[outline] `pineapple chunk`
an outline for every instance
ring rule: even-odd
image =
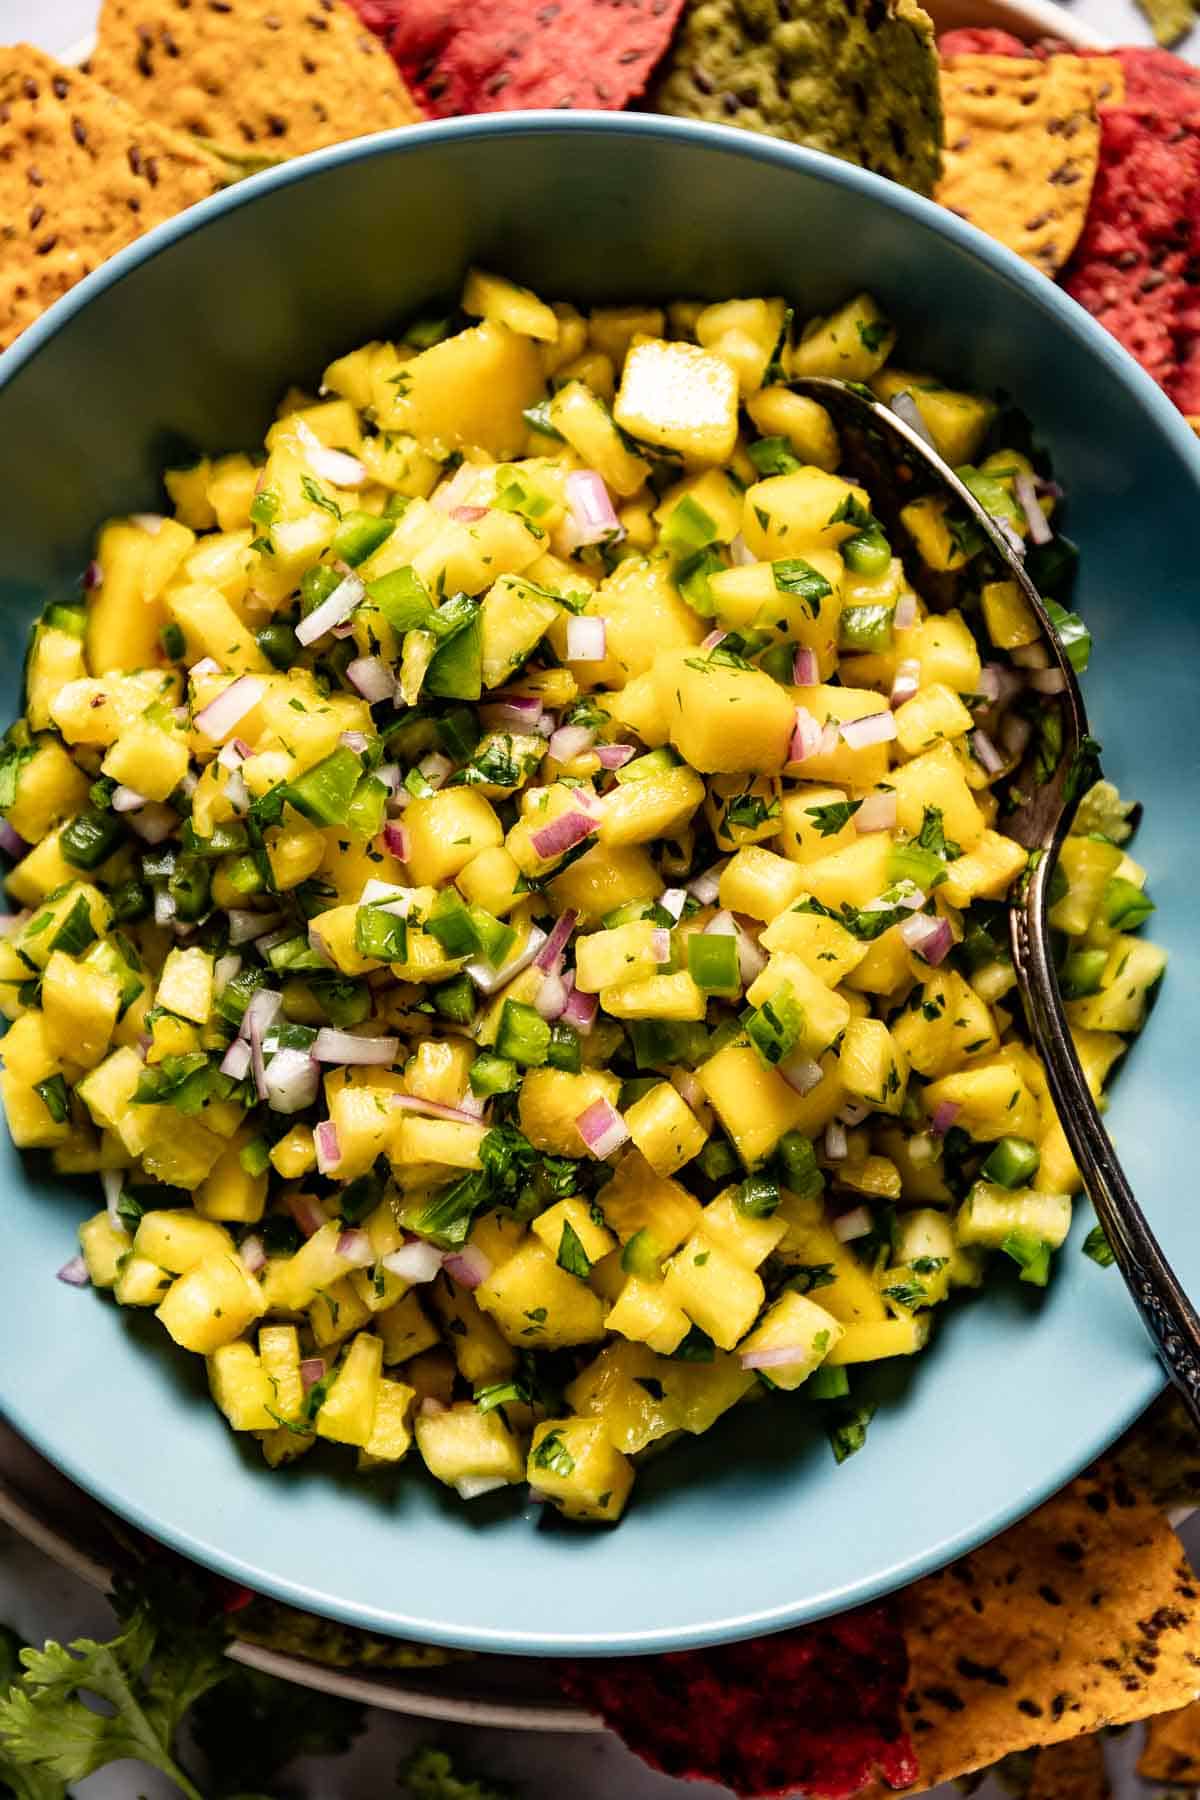
[[[133,1240],[135,1251],[176,1275],[182,1274],[205,1259],[234,1251],[229,1233],[222,1226],[208,1221],[187,1210],[155,1209],[143,1213]]]
[[[120,1259],[113,1288],[115,1299],[123,1306],[157,1307],[171,1287],[171,1275],[149,1260],[131,1251]]]
[[[738,408],[738,377],[727,361],[694,345],[639,337],[629,347],[614,408],[614,417],[620,428],[642,441],[676,451],[692,462],[725,463],[731,458],[737,438]]]
[[[790,356],[790,372],[793,376],[806,375],[830,376],[849,381],[866,382],[886,364],[896,340],[896,332],[872,296],[863,291],[829,315],[809,320]]]
[[[456,1488],[462,1498],[471,1498],[495,1488],[520,1482],[526,1470],[518,1443],[497,1408],[485,1414],[478,1411],[473,1404],[458,1404],[442,1412],[417,1415],[414,1428],[417,1446],[426,1465],[435,1478]]]
[[[670,1356],[688,1334],[690,1321],[686,1313],[669,1299],[662,1281],[649,1281],[630,1275],[625,1280],[606,1319],[606,1329],[632,1341],[646,1344],[650,1349],[664,1356]]]
[[[134,788],[152,801],[165,802],[186,775],[188,767],[187,739],[179,732],[171,732],[143,719],[127,726],[107,753],[101,765],[103,773],[117,782]]]
[[[744,1212],[737,1203],[738,1188],[730,1187],[703,1208],[700,1219],[700,1230],[711,1240],[725,1250],[746,1268],[755,1269],[773,1252],[786,1235],[787,1221],[777,1215],[765,1218],[754,1217]]]
[[[440,1340],[437,1329],[424,1313],[416,1292],[406,1294],[391,1307],[375,1316],[374,1327],[384,1342],[384,1362],[386,1366],[403,1363],[433,1347]]]
[[[453,880],[479,852],[503,845],[504,830],[491,804],[484,796],[467,787],[444,790],[412,801],[404,814],[409,841],[407,866],[414,881],[419,885],[442,886]]]
[[[249,1275],[235,1254],[217,1253],[199,1262],[172,1282],[156,1313],[175,1342],[185,1349],[205,1355],[239,1337],[266,1309],[259,1284]]]
[[[602,1420],[573,1417],[544,1421],[535,1428],[526,1477],[568,1518],[613,1522],[620,1517],[634,1481],[633,1464],[611,1443]]]
[[[682,651],[661,652],[654,664],[655,691],[672,743],[692,769],[708,773],[767,773],[781,770],[786,762],[796,713],[788,691],[761,670],[737,668]],[[697,805],[703,797],[703,783],[698,783]],[[880,707],[887,702],[873,696]]]
[[[578,1198],[567,1198],[557,1203],[532,1221],[530,1229],[541,1241],[549,1253],[557,1259],[563,1254],[562,1244],[565,1228],[569,1225],[578,1240],[589,1263],[596,1264],[614,1249],[617,1241],[606,1226],[595,1221],[587,1204]]]
[[[383,1344],[381,1339],[368,1332],[359,1332],[350,1345],[336,1372],[331,1386],[316,1415],[315,1426],[317,1435],[333,1441],[365,1447],[371,1437],[382,1366]]]
[[[720,907],[765,921],[773,919],[808,890],[804,873],[795,863],[759,845],[750,845],[737,851],[721,872],[719,884]]]
[[[502,277],[472,267],[467,273],[461,300],[462,310],[469,315],[493,321],[521,335],[552,344],[559,339],[559,321],[552,308],[530,291]]]
[[[1012,1190],[981,1180],[974,1183],[955,1219],[955,1235],[960,1245],[999,1249],[1011,1233],[1019,1231],[1027,1233],[1056,1249],[1064,1243],[1071,1225],[1072,1205],[1069,1195],[1039,1192],[1029,1189]]]
[[[576,1415],[602,1420],[610,1442],[625,1455],[632,1455],[679,1428],[679,1414],[671,1392],[675,1372],[684,1365],[668,1363],[639,1342],[611,1343],[569,1383],[564,1396]],[[681,1314],[683,1334],[687,1329],[687,1319]]]
[[[769,1155],[785,1132],[799,1128],[810,1096],[800,1097],[775,1070],[767,1069],[751,1045],[728,1045],[698,1068],[697,1079],[747,1168],[753,1166]],[[834,1112],[843,1101],[835,1101]]]
[[[1025,1083],[1008,1062],[996,1058],[986,1063],[942,1077],[926,1086],[921,1093],[921,1101],[931,1118],[941,1104],[952,1103],[958,1109],[952,1122],[977,1142],[992,1142],[1007,1136],[1021,1137],[1035,1142],[1039,1134],[1039,1111],[1037,1101]]]
[[[492,1319],[482,1312],[470,1292],[453,1281],[448,1272],[443,1271],[429,1287],[430,1302],[449,1337],[450,1345],[460,1376],[473,1387],[500,1382],[513,1373],[517,1362],[516,1353],[503,1337]]]
[[[625,1122],[634,1144],[658,1174],[668,1176],[698,1155],[708,1139],[705,1128],[672,1084],[664,1081],[651,1089],[625,1111]]]
[[[122,1259],[132,1252],[132,1237],[122,1226],[114,1223],[105,1209],[89,1219],[79,1228],[79,1241],[92,1286],[99,1289],[113,1289],[119,1275]]]
[[[493,1317],[508,1342],[522,1348],[558,1348],[595,1341],[603,1336],[605,1308],[602,1300],[579,1279],[560,1268],[541,1242],[532,1237],[509,1259],[494,1269],[476,1291],[476,1302]]]
[[[276,1426],[274,1386],[254,1347],[247,1342],[239,1341],[218,1346],[206,1359],[209,1384],[213,1399],[235,1431],[273,1430]]]
[[[721,1349],[731,1350],[755,1320],[766,1296],[760,1277],[705,1232],[702,1224],[667,1263],[664,1278],[666,1297],[684,1311]]]
[[[360,1472],[398,1462],[406,1455],[412,1441],[410,1417],[415,1390],[402,1382],[381,1376],[378,1383],[374,1416],[370,1435],[357,1460],[357,1467]]]
[[[845,1334],[846,1328],[819,1304],[795,1292],[787,1292],[772,1304],[757,1327],[739,1345],[739,1355],[766,1353],[769,1359],[758,1364],[774,1387],[787,1391],[797,1389],[826,1358]]]
[[[848,1324],[839,1340],[832,1345],[825,1359],[827,1366],[845,1366],[900,1355],[911,1355],[925,1347],[931,1331],[932,1314],[926,1311],[915,1315],[870,1322]]]
[[[194,1195],[194,1204],[198,1215],[207,1220],[254,1223],[263,1217],[268,1190],[267,1173],[252,1174],[242,1165],[242,1151],[250,1140],[249,1133],[239,1132],[222,1153]]]
[[[213,959],[209,953],[198,947],[176,948],[168,952],[159,980],[156,995],[156,1004],[200,1025],[207,1024],[211,1015],[213,996]]]
[[[917,694],[897,708],[895,714],[896,734],[901,748],[908,757],[916,756],[934,746],[937,742],[962,737],[974,727],[972,716],[957,694],[944,684],[934,683],[923,687]]]
[[[680,1184],[657,1174],[636,1148],[622,1158],[613,1176],[600,1191],[598,1201],[607,1223],[623,1245],[640,1231],[646,1231],[664,1257],[676,1248],[698,1225],[701,1215],[700,1205]]]
[[[839,1055],[842,1079],[849,1093],[879,1112],[896,1115],[903,1111],[907,1093],[908,1069],[907,1059],[882,1020],[864,1017],[850,1020],[846,1027]]]
[[[518,1104],[520,1128],[536,1149],[558,1156],[580,1156],[584,1149],[577,1125],[578,1117],[600,1098],[615,1106],[620,1090],[620,1078],[605,1070],[590,1069],[577,1074],[545,1067],[529,1070],[522,1084]]]
[[[43,978],[41,1000],[48,1046],[60,1057],[93,1069],[101,1060],[107,1051],[120,1009],[121,989],[116,977],[95,966],[81,963],[56,950],[48,961]]]

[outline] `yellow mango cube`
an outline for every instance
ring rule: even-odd
[[[625,1111],[624,1118],[633,1142],[653,1169],[660,1175],[669,1176],[699,1154],[708,1139],[705,1128],[671,1083],[663,1081],[657,1084]]]
[[[183,1348],[206,1355],[223,1344],[233,1342],[266,1309],[259,1284],[248,1274],[237,1256],[226,1252],[215,1254],[195,1264],[172,1283],[157,1310],[157,1315],[175,1342]]]
[[[725,1046],[696,1070],[697,1079],[747,1168],[768,1156],[785,1132],[798,1128],[804,1113],[804,1099],[793,1090],[774,1069],[767,1069],[752,1046],[734,1044]]]

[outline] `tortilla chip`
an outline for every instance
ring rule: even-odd
[[[901,1716],[907,1658],[894,1604],[888,1602],[760,1639],[653,1657],[590,1660],[556,1665],[556,1673],[565,1695],[601,1715],[626,1744],[651,1765],[675,1776],[715,1781],[739,1795],[762,1796],[797,1792],[827,1800],[852,1800],[878,1768],[890,1792],[915,1779],[917,1765]]]
[[[88,68],[97,80],[162,124],[201,139],[229,156],[244,156],[247,150],[282,158],[417,120],[420,116],[384,49],[339,0],[119,0],[103,0],[97,43]]]
[[[937,1575],[918,1582],[903,1597],[911,1679],[905,1710],[922,1771],[912,1794],[988,1765],[1017,1749],[1059,1742],[1180,1706],[1200,1694],[1200,1591],[1175,1534],[1156,1505],[1132,1491],[1118,1467],[1109,1461],[1080,1478],[1027,1519]],[[889,1790],[875,1786],[862,1800],[884,1800]]]
[[[801,11],[789,0],[691,0],[671,50],[650,96],[658,112],[740,126],[817,149],[873,170],[926,195],[933,193],[941,166],[942,116],[932,22],[915,0],[808,0]]]
[[[1144,1745],[1136,1770],[1143,1780],[1185,1787],[1200,1786],[1200,1703],[1159,1715],[1149,1721]]]
[[[165,219],[219,189],[224,178],[220,165],[202,149],[150,122],[81,73],[26,45],[0,48],[0,349],[6,346],[48,306],[111,255]]]
[[[1180,1396],[1170,1388],[1129,1432],[1113,1454],[1130,1484],[1150,1497],[1161,1509],[1200,1507],[1200,1437]],[[1200,427],[1200,419],[1192,418],[1187,422]]]
[[[944,60],[941,79],[946,125],[945,168],[935,198],[1052,277],[1064,265],[1082,234],[1099,159],[1100,137],[1097,106],[1111,101],[1120,70],[1114,59],[1054,55],[1043,61],[1006,56],[965,55]]]
[[[684,0],[351,0],[363,21],[382,37],[406,80],[431,116],[551,107],[619,110],[640,95],[671,39]]]
[[[1110,1800],[1111,1791],[1107,1778],[1101,1740],[1093,1735],[1042,1748],[1038,1751],[1034,1760],[1032,1778],[1025,1800]]]

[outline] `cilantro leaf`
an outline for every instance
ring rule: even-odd
[[[819,834],[823,838],[835,835],[851,820],[862,804],[860,800],[838,802],[805,808],[806,816],[812,818]]]
[[[450,1756],[446,1751],[427,1745],[417,1751],[400,1770],[401,1782],[415,1800],[516,1800],[511,1787],[456,1774]]]
[[[0,753],[0,811],[5,811],[14,805],[21,771],[28,762],[36,753],[36,745],[14,743],[11,738],[5,741],[3,749]]]
[[[342,510],[336,501],[322,490],[311,476],[304,474],[301,478],[301,487],[305,497],[310,503],[328,512],[340,522],[342,518]]]
[[[590,1274],[591,1264],[581,1240],[568,1219],[564,1219],[557,1256],[557,1264],[567,1272],[585,1281]]]
[[[850,491],[825,523],[829,526],[840,523],[846,523],[854,526],[856,530],[864,530],[878,525],[878,521],[858,500],[854,493]],[[876,398],[872,393],[871,398]]]
[[[824,575],[801,557],[774,561],[772,567],[776,589],[800,598],[814,620],[819,616],[822,601],[832,593],[832,586]]]

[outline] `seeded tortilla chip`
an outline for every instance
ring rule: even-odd
[[[935,197],[946,206],[1052,277],[1066,263],[1082,233],[1099,160],[1100,131],[1096,108],[1111,101],[1121,71],[1114,59],[1054,55],[1045,60],[970,54],[943,59],[941,82],[946,122],[944,171]]]
[[[1149,1721],[1145,1743],[1136,1771],[1143,1780],[1187,1788],[1200,1787],[1200,1703],[1156,1716]]]
[[[220,164],[199,147],[149,121],[80,72],[27,45],[0,48],[0,349],[6,346],[47,307],[112,254],[154,226],[221,187],[224,175]]]
[[[1181,1397],[1170,1389],[1148,1411],[1113,1453],[1130,1484],[1150,1497],[1161,1509],[1200,1507],[1200,1434],[1192,1423]]]
[[[1024,1800],[1110,1800],[1110,1788],[1107,1778],[1101,1740],[1093,1735],[1049,1746],[1039,1750],[1034,1758],[1031,1783]]]
[[[1200,1692],[1200,1592],[1177,1538],[1156,1504],[1133,1491],[1114,1462],[1107,1462],[1077,1480],[1026,1520],[945,1570],[914,1585],[902,1598],[910,1666],[906,1719],[922,1771],[910,1794],[989,1765],[1013,1751],[1068,1740],[1184,1705]],[[861,1800],[885,1800],[888,1789],[873,1786]]]
[[[200,139],[229,156],[291,157],[329,144],[416,121],[420,115],[384,49],[341,0],[104,0],[90,71],[104,85],[164,125]]]
[[[927,195],[933,192],[941,166],[942,116],[932,22],[915,0],[807,0],[799,7],[791,0],[690,0],[671,50],[651,93],[651,104],[661,112],[740,126],[814,148],[856,163]]]

